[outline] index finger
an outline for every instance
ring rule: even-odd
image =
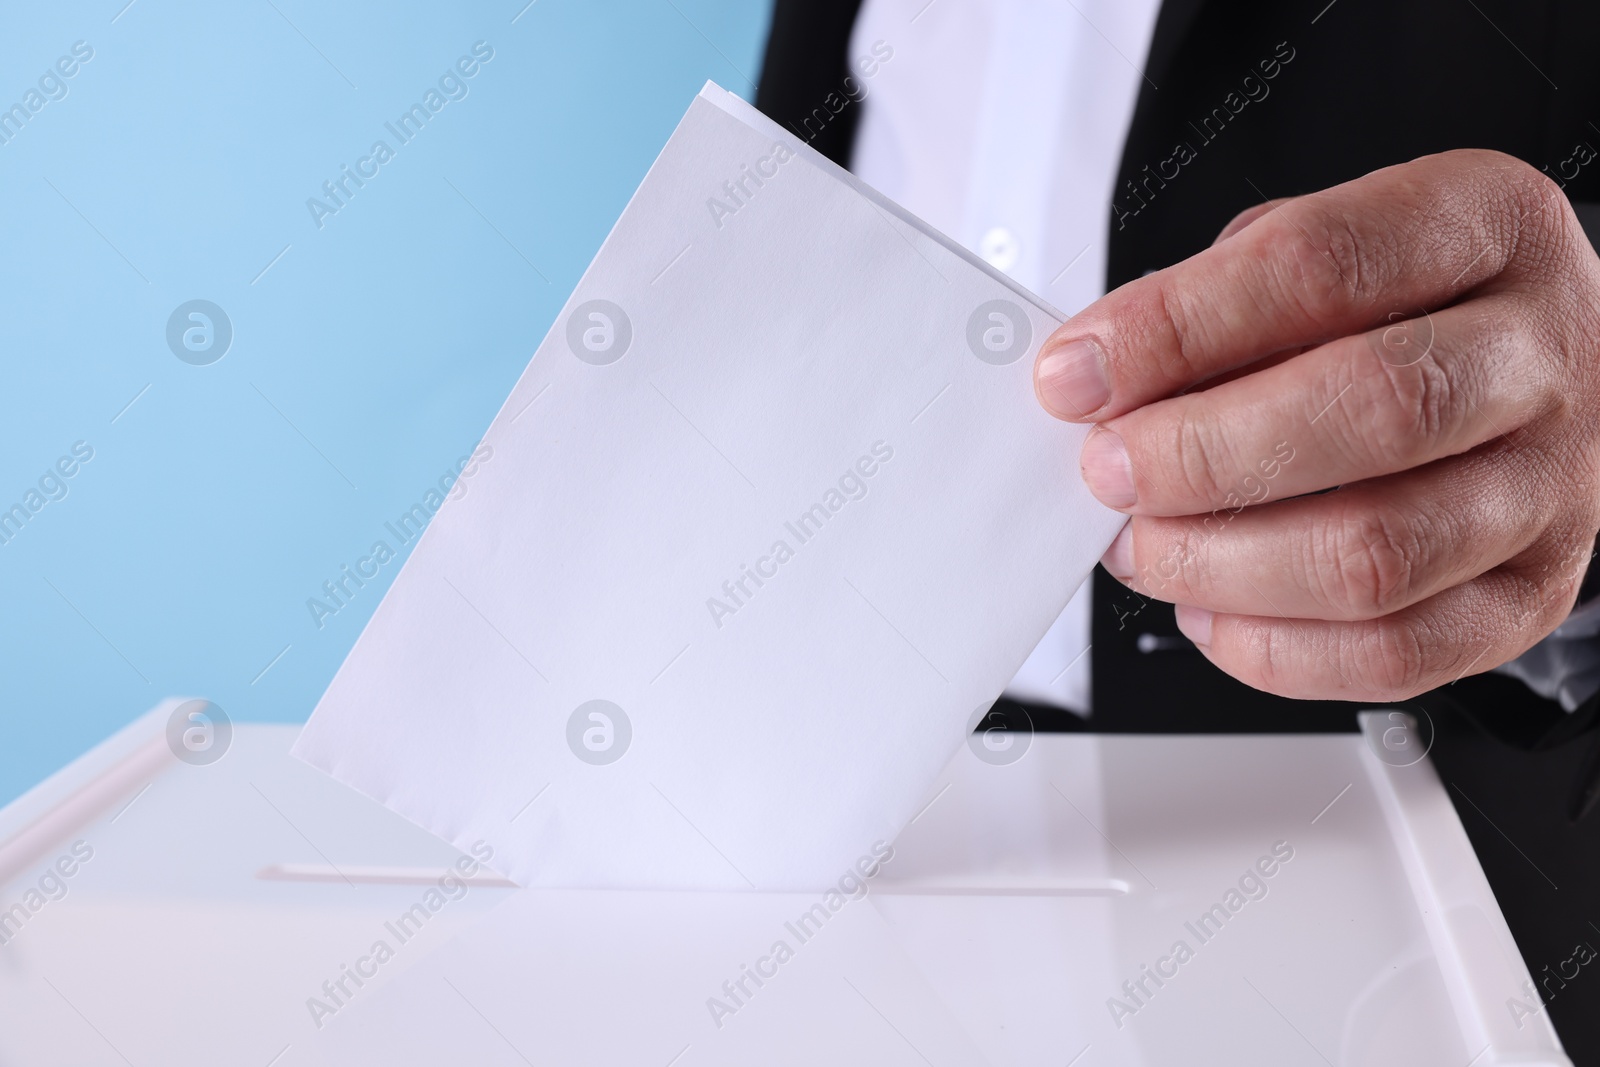
[[[1505,271],[1517,250],[1521,228],[1503,224],[1550,208],[1552,184],[1532,168],[1508,156],[1488,151],[1456,151],[1373,172],[1348,183],[1273,206],[1234,234],[1179,264],[1129,283],[1098,300],[1063,325],[1043,344],[1035,366],[1035,389],[1045,409],[1068,421],[1102,421],[1275,353],[1323,342],[1381,325],[1390,313],[1436,308]]]

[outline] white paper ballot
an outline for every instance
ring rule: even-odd
[[[832,883],[877,841],[889,841],[916,813],[941,768],[1078,588],[1123,521],[1082,486],[1076,461],[1085,430],[1050,418],[1031,390],[1032,355],[1062,316],[821,157],[732,95],[710,84],[692,104],[484,437],[493,457],[435,518],[305,727],[294,753],[459,846],[492,845],[495,865],[524,886],[810,891]]]

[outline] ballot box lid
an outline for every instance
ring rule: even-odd
[[[0,1063],[326,1064],[464,1062],[812,1062],[1160,1064],[1247,1062],[1354,1064],[1568,1064],[1543,1005],[1583,968],[1594,931],[1574,930],[1575,956],[1541,972],[1545,995],[1533,983],[1426,751],[1429,726],[1387,711],[1363,713],[1360,735],[1109,736],[980,731],[959,751],[895,842],[863,843],[861,864],[808,894],[518,890],[493,870],[493,857],[466,855],[288,756],[296,726],[228,723],[221,756],[189,750],[171,728],[205,727],[170,700],[0,812]]]

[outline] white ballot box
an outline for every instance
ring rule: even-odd
[[[1216,736],[973,735],[895,842],[875,842],[829,886],[810,893],[517,889],[494,871],[494,855],[462,853],[288,756],[297,726],[234,725],[201,763],[169,734],[177,702],[168,702],[0,812],[0,1065],[591,1064],[1114,1064],[1561,1065],[1568,1064],[1452,807],[1426,758],[1392,742],[1406,724],[1369,712],[1364,735]]]

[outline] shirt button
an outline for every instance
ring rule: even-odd
[[[993,227],[984,234],[979,243],[979,254],[985,261],[998,270],[1007,271],[1017,264],[1020,253],[1020,245],[1018,239],[1009,229],[1002,227]]]

